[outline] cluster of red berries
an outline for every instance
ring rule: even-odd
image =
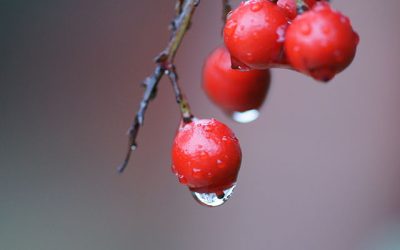
[[[328,82],[351,63],[355,55],[359,37],[352,27],[349,18],[331,8],[329,2],[312,0],[301,1],[302,7],[297,0],[251,0],[244,2],[228,15],[223,33],[225,45],[214,50],[206,60],[203,71],[203,87],[210,99],[228,114],[241,113],[259,109],[265,99],[270,83],[270,69],[276,67],[292,69],[320,81]],[[204,204],[211,206],[219,205],[228,199],[235,185],[241,162],[241,151],[238,140],[227,126],[214,119],[198,120],[194,119],[191,123],[182,123],[177,133],[172,150],[172,168],[181,183],[188,186],[197,200]],[[303,13],[298,13],[300,9]]]

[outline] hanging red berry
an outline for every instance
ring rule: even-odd
[[[249,0],[251,1],[242,2],[239,7],[234,10],[228,17],[224,30],[224,42],[232,57],[232,67],[246,69],[268,69],[272,63],[279,61],[282,54],[285,30],[288,23],[284,13],[277,5],[268,0]]]
[[[299,71],[309,75],[318,80],[325,81],[329,81],[338,73],[345,69],[353,60],[359,40],[359,36],[352,28],[349,18],[331,8],[330,4],[326,2],[319,2],[309,11],[296,17],[288,28],[286,33],[285,50],[287,58],[293,67]]]
[[[229,53],[225,47],[221,46],[214,50],[207,58],[203,70],[203,87],[209,98],[228,114],[232,116],[236,121],[243,122],[248,122],[254,120],[258,115],[258,110],[264,102],[270,83],[270,70],[261,70],[239,71],[231,68],[231,61]]]
[[[179,179],[180,182],[188,187],[194,196],[201,204],[209,206],[217,206],[222,204],[230,197],[235,186],[241,162],[241,151],[239,142],[232,131],[224,124],[214,119],[206,119],[196,120],[196,119],[189,123],[182,123],[177,132],[172,149],[172,169]]]

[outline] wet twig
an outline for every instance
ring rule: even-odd
[[[153,74],[146,78],[143,83],[146,88],[137,113],[133,122],[128,132],[129,139],[127,152],[124,161],[118,168],[118,172],[122,173],[125,169],[130,159],[131,154],[137,147],[136,139],[140,128],[143,124],[145,113],[150,101],[155,98],[158,84],[164,74],[168,74],[173,86],[178,104],[184,121],[189,121],[192,117],[189,106],[178,84],[178,79],[175,67],[173,63],[176,53],[181,43],[186,32],[190,26],[191,20],[195,10],[201,0],[178,0],[176,6],[176,16],[172,23],[171,35],[170,40],[167,46],[159,55],[155,60],[156,66]]]

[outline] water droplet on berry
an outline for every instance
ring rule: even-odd
[[[340,18],[340,21],[343,23],[349,23],[350,22],[348,17],[342,15]]]
[[[327,35],[331,32],[331,28],[328,26],[323,26],[322,28],[322,32],[326,35]]]
[[[246,53],[246,57],[248,61],[252,61],[254,59],[253,54],[249,52],[250,53]]]
[[[172,165],[171,168],[172,172],[176,175],[177,173],[175,165]]]
[[[277,28],[276,32],[278,36],[277,42],[283,43],[285,40],[285,33],[287,26],[288,25],[282,25],[278,28]]]
[[[187,185],[188,181],[187,180],[184,176],[178,176],[178,179],[181,184],[186,185]]]
[[[191,192],[193,197],[196,201],[202,205],[210,207],[216,207],[222,205],[227,201],[229,200],[233,193],[234,189],[237,185],[235,183],[233,186],[225,190],[224,190],[220,193],[205,193]]]
[[[300,28],[301,33],[304,35],[308,35],[310,34],[312,29],[311,30],[311,25],[308,23],[303,23]]]
[[[237,27],[237,23],[238,22],[231,20],[226,23],[224,31],[227,36],[232,36],[234,33]]]
[[[254,3],[253,3],[251,7],[250,6],[251,11],[256,12],[260,10],[261,10],[262,6],[262,4],[258,2]]]
[[[217,162],[217,167],[221,169],[223,169],[226,165],[222,160],[218,159]]]
[[[199,179],[203,177],[203,174],[201,170],[199,169],[193,168],[192,171],[192,175],[194,178]]]
[[[234,112],[231,114],[231,118],[235,121],[241,123],[249,123],[254,121],[259,117],[260,113],[258,110],[254,109],[252,110],[250,110],[242,112]]]

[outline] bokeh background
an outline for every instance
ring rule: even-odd
[[[209,101],[201,89],[201,68],[206,55],[220,43],[221,1],[203,0],[196,13],[192,26],[178,54],[177,63],[181,83],[198,117],[215,117],[231,126],[241,141],[244,158],[237,189],[232,199],[222,207],[212,209],[199,206],[170,171],[170,148],[179,120],[179,113],[169,81],[163,80],[160,85],[158,98],[150,105],[138,142],[139,146],[125,174],[119,175],[114,171],[124,155],[127,141],[126,133],[143,93],[140,83],[154,68],[152,60],[165,45],[169,36],[168,25],[173,15],[174,0],[149,0],[143,1],[121,0],[1,0],[0,5],[0,250],[67,250],[154,249],[193,250],[216,249],[323,250],[398,250],[400,236],[396,230],[400,208],[400,64],[399,1],[335,0],[333,5],[349,16],[361,39],[356,59],[350,67],[326,86],[294,72],[275,70],[269,95],[258,121],[247,125],[235,124]]]

